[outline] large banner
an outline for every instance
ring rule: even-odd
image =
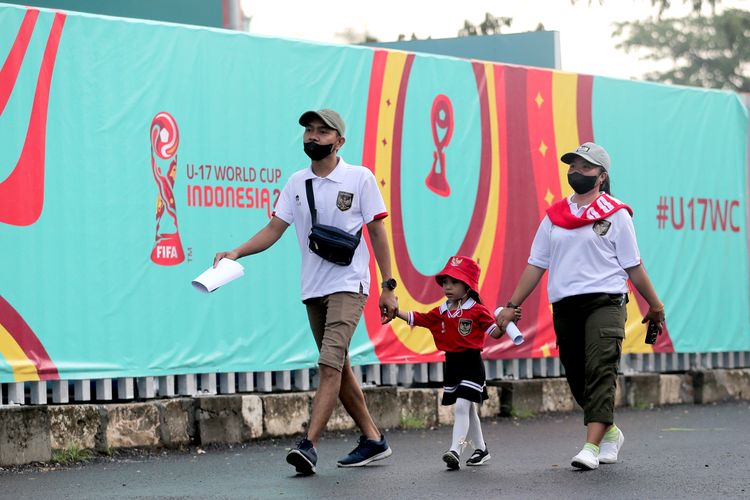
[[[612,153],[612,193],[632,206],[643,261],[667,307],[668,329],[653,348],[643,343],[645,302],[631,293],[625,352],[750,351],[745,200],[746,111],[734,94],[616,80],[551,71],[361,47],[336,46],[252,36],[248,34],[0,5],[0,382],[238,371],[281,370],[314,366],[318,355],[299,296],[300,255],[292,230],[269,251],[242,260],[247,275],[207,296],[194,291],[189,282],[211,264],[214,253],[237,246],[266,224],[287,178],[308,164],[297,119],[304,110],[330,106],[340,112],[347,122],[347,141],[341,155],[374,171],[390,213],[387,222],[401,309],[425,311],[443,299],[432,277],[452,254],[472,255],[482,266],[481,297],[490,308],[507,301],[524,267],[536,227],[550,204],[571,193],[559,155],[590,139],[602,144]],[[354,364],[422,362],[442,360],[427,330],[412,329],[399,320],[381,327],[377,307],[379,277],[372,258],[373,284],[364,317],[352,341],[351,356]],[[524,304],[526,343],[516,348],[508,339],[488,340],[485,354],[488,359],[557,356],[545,281]]]

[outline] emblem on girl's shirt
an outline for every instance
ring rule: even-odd
[[[458,330],[459,332],[462,336],[466,336],[471,332],[472,328],[472,320],[468,319],[461,319],[459,322]]]

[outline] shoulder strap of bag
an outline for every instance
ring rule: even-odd
[[[313,179],[307,179],[305,183],[306,187],[306,192],[307,200],[312,219],[312,224],[315,225],[317,221],[317,212],[315,208],[315,203],[313,191],[312,187],[312,183]]]

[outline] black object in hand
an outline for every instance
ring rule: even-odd
[[[658,323],[651,320],[648,321],[646,336],[645,339],[645,343],[652,345],[656,343],[658,332],[659,334]]]

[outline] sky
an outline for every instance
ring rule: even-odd
[[[543,23],[546,30],[560,32],[561,70],[626,79],[642,79],[643,74],[658,68],[660,63],[641,60],[638,53],[628,53],[616,48],[618,40],[612,37],[613,22],[645,19],[658,14],[658,7],[652,6],[652,0],[576,0],[575,6],[568,0],[381,0],[375,2],[352,0],[345,2],[315,2],[296,0],[241,0],[245,15],[251,16],[250,33],[331,43],[345,43],[345,39],[337,35],[349,29],[359,33],[367,32],[382,42],[395,41],[402,32],[409,38],[413,32],[419,38],[449,38],[455,36],[466,20],[478,25],[489,11],[492,15],[514,18],[511,27],[503,29],[503,33],[515,33],[535,30],[539,22]],[[690,2],[672,0],[673,6],[665,13],[664,17],[683,16],[690,12]],[[733,7],[750,9],[750,0],[720,0],[718,9]]]

